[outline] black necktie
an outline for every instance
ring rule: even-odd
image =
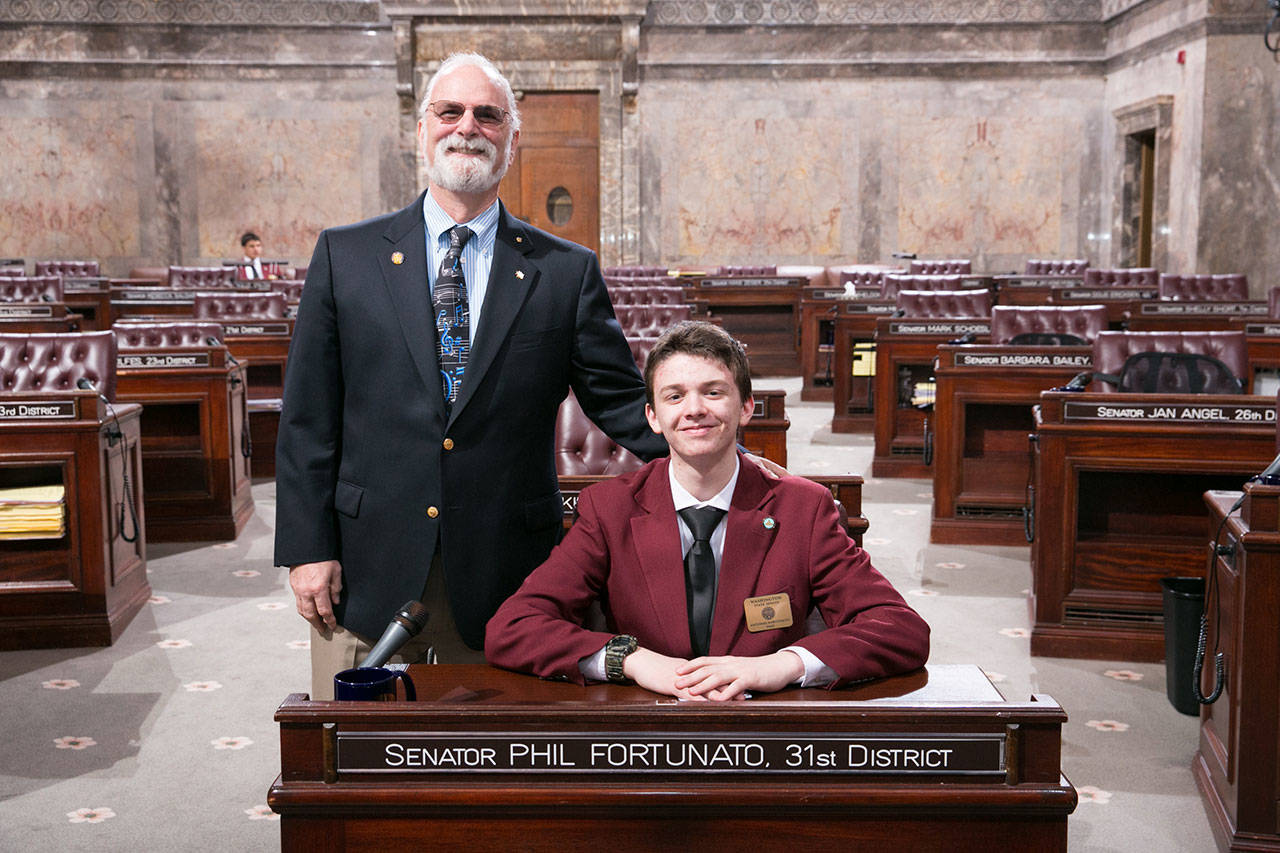
[[[707,506],[681,509],[678,513],[693,533],[694,543],[685,558],[686,588],[690,637],[694,657],[709,654],[709,640],[716,593],[716,571],[714,553],[709,540],[726,511]]]
[[[448,231],[450,245],[438,271],[433,294],[433,302],[437,335],[437,353],[441,371],[443,392],[446,403],[450,405],[455,402],[462,382],[469,350],[469,308],[461,259],[463,248],[473,234],[467,227],[458,225]]]

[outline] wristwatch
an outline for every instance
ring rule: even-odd
[[[626,683],[627,679],[623,672],[623,663],[626,657],[636,651],[638,647],[638,641],[636,637],[631,635],[616,635],[605,644],[605,673],[608,681],[616,683]]]

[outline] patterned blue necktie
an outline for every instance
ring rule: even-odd
[[[437,353],[441,372],[443,392],[446,403],[450,406],[456,401],[461,385],[469,352],[469,308],[461,257],[464,246],[474,234],[469,228],[458,225],[448,231],[450,245],[438,271],[433,294],[433,302],[437,335]]]

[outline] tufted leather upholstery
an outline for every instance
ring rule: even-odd
[[[616,444],[593,424],[580,407],[571,392],[562,403],[557,416],[555,435],[555,455],[557,474],[561,476],[606,475],[615,475],[638,469],[642,464],[640,460],[624,448]]]
[[[778,265],[775,269],[776,275],[806,279],[805,285],[828,286],[831,280],[830,275],[833,268],[813,265]]]
[[[720,266],[715,275],[722,276],[770,276],[777,275],[777,267],[770,265],[748,265],[744,266],[732,265],[727,266]]]
[[[35,262],[34,271],[35,276],[43,276],[47,275],[69,277],[95,277],[101,275],[98,261],[72,260],[47,260]]]
[[[45,302],[62,302],[64,294],[61,278],[54,276],[35,276],[33,277],[0,277],[0,302],[32,303]]]
[[[236,320],[280,319],[286,317],[287,302],[284,294],[277,292],[232,292],[228,293],[197,293],[194,298],[193,316],[198,319],[209,318]]]
[[[1107,308],[1101,305],[1059,306],[1011,306],[999,305],[992,308],[991,344],[1006,344],[1017,335],[1027,333],[1067,333],[1092,341],[1108,326]]]
[[[1026,261],[1025,275],[1071,276],[1084,274],[1089,267],[1089,261],[1085,259],[1030,259]]]
[[[1134,286],[1157,287],[1159,271],[1154,268],[1131,268],[1103,269],[1091,268],[1084,271],[1084,286],[1089,287]]]
[[[643,266],[615,266],[604,268],[603,275],[607,278],[659,277],[667,275],[667,267]]]
[[[886,274],[882,280],[881,289],[883,299],[894,299],[901,290],[961,290],[962,279],[960,275],[932,275]]]
[[[271,282],[271,286],[272,290],[284,293],[287,302],[296,302],[300,300],[301,295],[305,280],[282,279]]]
[[[1268,317],[1271,319],[1280,319],[1280,286],[1271,288],[1268,292]]]
[[[1178,301],[1232,301],[1248,299],[1248,290],[1247,277],[1242,274],[1204,275],[1183,275],[1164,274],[1159,277],[1159,299]]]
[[[20,277],[25,275],[25,268],[21,265],[0,265],[0,277]]]
[[[89,379],[98,391],[109,400],[115,400],[116,376],[116,338],[111,331],[61,334],[57,333],[0,334],[0,394],[64,393],[76,390],[77,381],[83,377]]]
[[[690,305],[646,304],[648,305],[620,305],[615,307],[615,313],[626,337],[655,337],[677,322],[690,319],[692,310]]]
[[[905,312],[904,316],[918,318],[965,318],[990,317],[992,309],[992,298],[989,290],[967,289],[969,290],[903,290],[898,293],[896,299],[896,307]]]
[[[643,372],[647,359],[658,339],[655,335],[654,337],[628,337],[627,340],[638,368]]]
[[[117,324],[113,327],[119,351],[165,348],[207,348],[211,339],[220,345],[223,340],[223,329],[219,323],[200,323],[187,321],[167,323],[137,323]]]
[[[235,267],[223,267],[169,266],[168,271],[168,286],[176,288],[229,288],[235,286]]]
[[[946,259],[944,260],[915,260],[911,261],[908,272],[912,275],[949,275],[972,274],[972,261],[967,259]]]
[[[1243,380],[1249,375],[1245,333],[1235,331],[1176,331],[1124,332],[1102,331],[1094,338],[1093,359],[1093,370],[1099,373],[1118,374],[1129,356],[1144,352],[1162,352],[1189,353],[1213,356],[1223,362],[1236,377]],[[1090,388],[1105,391],[1116,391],[1114,387],[1106,383],[1095,382]]]
[[[686,305],[684,288],[679,286],[655,285],[610,285],[608,292],[614,305]]]
[[[168,280],[169,272],[169,267],[139,267],[130,269],[129,279],[152,280],[162,284]]]

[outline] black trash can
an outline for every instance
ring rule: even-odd
[[[1162,579],[1167,697],[1175,709],[1184,714],[1199,716],[1200,705],[1195,696],[1193,671],[1199,636],[1200,621],[1204,603],[1204,582],[1202,578],[1184,577],[1170,577]]]

